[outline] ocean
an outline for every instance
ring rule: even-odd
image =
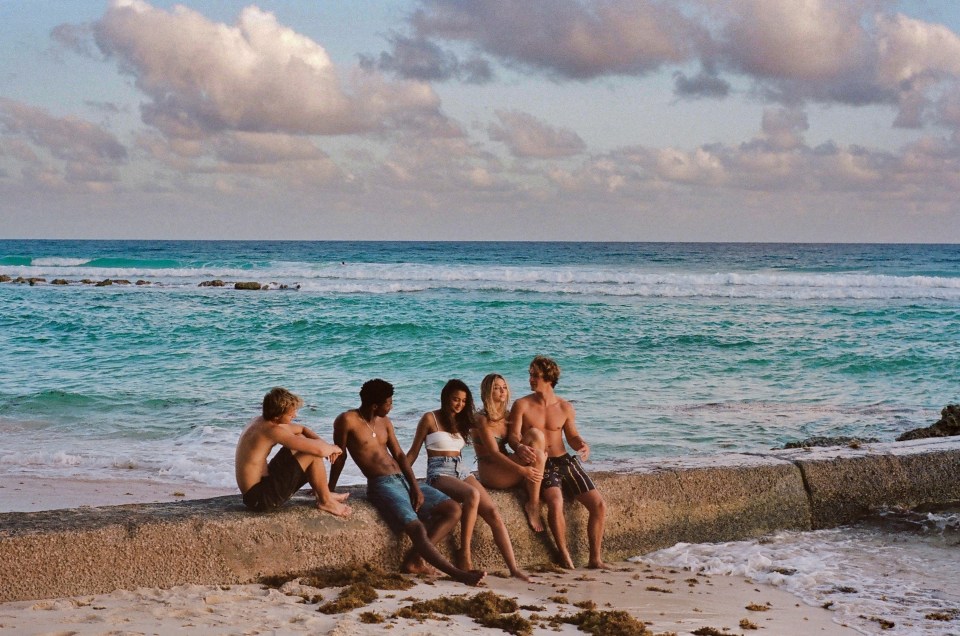
[[[892,441],[900,432],[936,422],[941,407],[958,400],[956,361],[960,356],[960,245],[708,244],[657,243],[112,241],[0,240],[0,276],[47,279],[44,283],[0,283],[0,356],[5,374],[0,390],[0,475],[151,480],[232,488],[234,442],[269,388],[283,385],[306,399],[299,419],[328,439],[335,415],[358,404],[361,382],[379,376],[396,385],[393,419],[402,445],[408,444],[421,413],[437,407],[440,389],[448,378],[462,378],[478,393],[480,378],[492,371],[506,376],[515,396],[526,394],[526,365],[535,354],[551,355],[563,369],[557,391],[576,406],[578,427],[591,446],[593,468],[616,470],[639,458],[759,451],[816,435],[841,435]],[[267,291],[236,290],[234,282],[266,283]],[[341,483],[362,481],[350,461]],[[129,280],[104,287],[81,281]],[[200,286],[218,278],[224,287]]]

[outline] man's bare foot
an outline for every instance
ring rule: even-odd
[[[525,513],[529,524],[532,530],[537,533],[540,533],[544,531],[544,527],[541,519],[539,507],[538,505],[533,505],[528,501],[524,506]]]
[[[592,561],[588,563],[587,567],[591,569],[597,569],[612,570],[614,567],[602,561]]]
[[[331,492],[330,494],[331,498],[341,503],[347,500],[350,496],[350,492],[344,493],[339,493]]]
[[[331,499],[329,502],[323,502],[317,499],[316,508],[321,511],[340,517],[346,517],[350,516],[352,512],[352,508],[344,504],[339,500]]]
[[[437,571],[423,560],[417,553],[410,552],[404,560],[401,566],[401,571],[404,573],[420,575],[433,576],[437,574]]]
[[[529,574],[518,568],[511,571],[511,576],[525,582],[531,582],[531,578]]]
[[[454,576],[453,579],[470,586],[475,586],[479,585],[486,575],[486,571],[474,570],[469,570],[467,571],[461,571],[462,573]]]
[[[560,567],[572,570],[576,568],[569,554],[565,553],[560,555]]]

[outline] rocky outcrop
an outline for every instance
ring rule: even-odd
[[[215,280],[210,280],[199,283],[198,287],[223,287],[225,284],[223,280],[217,279],[213,279]]]
[[[170,503],[114,506],[0,515],[0,601],[84,595],[138,587],[253,582],[260,577],[363,562],[395,568],[410,542],[390,532],[364,496],[362,486],[350,489],[353,515],[344,521],[316,511],[309,496],[300,495],[275,513],[257,514],[244,510],[239,496]],[[711,457],[645,460],[628,473],[595,473],[595,482],[607,501],[605,555],[610,561],[638,555],[679,542],[720,542],[765,535],[780,529],[810,530],[843,525],[879,507],[943,503],[960,500],[960,438],[842,447],[810,448],[750,455],[734,454]],[[528,528],[519,496],[513,491],[490,491],[511,534],[518,561],[522,566],[544,562],[555,557],[548,533],[535,534]],[[573,559],[582,565],[586,558],[586,515],[580,505],[567,506],[568,534]],[[477,566],[496,570],[504,567],[485,523],[477,525],[473,555]]]
[[[258,282],[237,282],[234,286],[235,289],[240,290],[260,290],[263,286]]]
[[[941,412],[941,419],[935,423],[927,427],[914,429],[903,434],[898,437],[896,441],[903,441],[929,438],[955,436],[960,435],[960,405],[952,404],[943,408]]]
[[[797,442],[789,442],[784,445],[783,449],[789,449],[819,447],[844,446],[848,446],[852,448],[856,448],[865,443],[875,443],[880,441],[875,438],[863,438],[843,436],[828,437],[822,436],[813,436]]]

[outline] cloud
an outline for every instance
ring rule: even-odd
[[[424,0],[411,19],[411,26],[418,38],[464,42],[496,58],[506,65],[543,72],[556,77],[583,80],[608,75],[637,75],[651,72],[666,64],[678,63],[688,59],[706,33],[705,29],[685,15],[672,3],[663,1],[607,0],[588,2],[573,0],[545,0],[537,2],[493,0],[466,2],[455,0]]]
[[[495,113],[501,124],[491,124],[488,129],[490,138],[495,141],[503,142],[515,157],[548,159],[571,156],[583,152],[587,146],[575,132],[551,126],[531,115],[523,112],[499,110]]]
[[[41,189],[67,190],[75,187],[85,191],[102,191],[120,179],[117,168],[127,160],[127,151],[114,135],[94,124],[72,117],[57,118],[42,109],[0,97],[0,130],[4,135],[9,156],[22,164],[21,175],[25,181]]]
[[[278,23],[274,15],[251,6],[242,10],[235,27],[211,21],[197,12],[178,4],[169,13],[139,0],[113,0],[105,15],[93,26],[96,42],[104,54],[117,60],[122,71],[136,77],[136,86],[152,100],[143,106],[143,120],[171,137],[195,138],[222,130],[332,135],[371,132],[405,119],[412,113],[438,113],[439,100],[428,85],[417,82],[390,82],[370,71],[358,68],[342,76],[321,45]]]
[[[395,33],[390,36],[391,52],[382,52],[378,60],[368,57],[360,57],[365,66],[378,68],[379,70],[394,73],[401,77],[414,80],[442,82],[455,79],[472,84],[487,83],[493,79],[493,73],[488,61],[476,56],[462,62],[453,52],[443,50],[439,45],[423,38],[411,38]]]
[[[446,81],[463,78],[455,48],[467,47],[478,60],[487,57],[517,71],[543,75],[558,81],[642,75],[673,66],[674,92],[678,98],[726,98],[737,78],[751,82],[753,94],[768,102],[794,107],[810,102],[857,106],[880,104],[896,108],[895,126],[916,127],[931,121],[947,124],[953,120],[938,116],[937,97],[960,81],[960,37],[949,28],[891,12],[887,0],[808,0],[784,2],[765,0],[689,0],[679,3],[662,0],[547,0],[539,3],[516,0],[422,0],[408,21],[410,36],[395,36],[391,53],[381,54],[382,67],[404,76]],[[702,70],[691,76],[686,67],[698,62]]]
[[[675,82],[674,92],[677,96],[683,98],[704,98],[708,97],[719,98],[726,97],[730,91],[730,83],[718,77],[716,72],[703,71],[692,77],[688,77],[683,72],[677,71],[673,75]]]
[[[47,150],[56,158],[66,161],[86,162],[92,164],[115,164],[123,162],[127,156],[126,148],[109,132],[93,124],[74,117],[57,118],[52,116],[43,109],[0,97],[0,126],[5,134],[26,138],[34,144]]]

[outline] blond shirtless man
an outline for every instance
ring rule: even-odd
[[[411,539],[413,546],[404,557],[402,568],[407,573],[427,573],[431,571],[423,560],[457,580],[468,585],[478,585],[486,573],[482,571],[460,569],[443,556],[436,547],[437,543],[448,535],[460,520],[461,508],[458,503],[432,487],[418,484],[411,467],[397,440],[392,422],[387,416],[393,406],[393,385],[381,379],[373,379],[363,384],[360,393],[361,407],[341,413],[334,421],[334,441],[347,450],[367,479],[367,499],[377,509],[394,532],[403,532]],[[332,464],[328,489],[334,490],[346,460],[346,452]]]
[[[239,437],[235,457],[235,477],[245,505],[252,510],[261,512],[275,509],[284,503],[307,482],[312,486],[318,509],[336,516],[345,517],[351,513],[351,508],[343,503],[350,494],[336,494],[328,489],[324,458],[334,461],[344,453],[340,447],[327,443],[307,427],[294,422],[303,399],[283,388],[277,387],[268,392],[263,399],[261,415],[253,418]],[[271,450],[278,445],[282,446],[268,464],[267,459]]]
[[[547,460],[541,485],[541,498],[548,506],[548,523],[560,554],[561,565],[570,569],[575,568],[567,546],[564,510],[564,497],[573,498],[588,510],[589,568],[606,568],[602,555],[602,542],[605,524],[606,506],[604,499],[582,467],[581,462],[589,459],[590,449],[577,430],[575,422],[575,409],[570,403],[555,394],[554,389],[560,376],[560,369],[556,362],[546,356],[535,356],[529,367],[529,381],[532,393],[516,401],[511,411],[508,432],[508,441],[523,462],[534,462],[536,451],[522,442],[524,434],[530,429],[542,430],[545,440]],[[569,445],[578,454],[567,454],[564,437]]]

